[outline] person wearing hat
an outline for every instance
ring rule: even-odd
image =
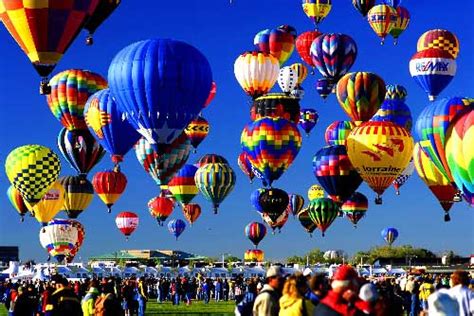
[[[89,283],[89,288],[86,294],[82,300],[82,304],[81,305],[83,313],[84,316],[93,316],[94,314],[94,308],[97,298],[100,294],[98,290],[98,288],[97,281],[93,280]]]
[[[335,272],[331,284],[331,288],[332,288],[316,307],[314,311],[314,315],[322,316],[353,315],[364,315],[363,312],[356,308],[358,297],[358,276],[356,271],[349,265],[341,265]]]
[[[256,298],[253,307],[253,316],[277,316],[279,313],[279,300],[281,296],[281,292],[283,287],[284,281],[282,269],[278,266],[271,266],[266,273],[266,283]]]

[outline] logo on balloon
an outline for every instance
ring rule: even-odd
[[[60,191],[55,189],[53,190],[48,191],[42,199],[45,200],[58,200],[60,196]]]
[[[420,62],[416,63],[416,71],[423,72],[431,71],[448,72],[449,62],[435,62],[429,61],[427,62]]]

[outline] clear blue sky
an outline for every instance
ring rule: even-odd
[[[78,257],[86,257],[125,248],[181,249],[206,255],[217,255],[230,252],[238,256],[253,245],[243,235],[244,225],[260,218],[250,205],[249,195],[260,183],[250,184],[238,168],[236,158],[240,151],[240,133],[249,119],[248,99],[234,78],[233,63],[239,54],[252,48],[253,37],[260,30],[284,24],[293,25],[299,33],[312,29],[312,25],[303,12],[300,0],[252,0],[234,0],[231,6],[228,0],[188,1],[125,0],[114,14],[96,33],[94,47],[84,46],[85,34],[81,34],[57,67],[56,72],[72,68],[90,69],[106,76],[109,63],[119,50],[130,43],[147,38],[171,38],[185,41],[199,48],[209,58],[218,87],[217,97],[203,113],[211,125],[210,134],[188,161],[193,163],[203,153],[218,153],[227,157],[238,176],[236,188],[221,206],[219,215],[213,215],[210,204],[201,197],[195,198],[203,207],[203,214],[193,227],[188,227],[177,243],[164,226],[159,228],[149,214],[145,203],[159,192],[152,179],[145,173],[132,152],[127,155],[122,167],[129,180],[128,188],[109,216],[98,196],[79,219],[85,224],[87,237]],[[382,244],[379,231],[388,226],[398,227],[400,234],[396,244],[411,244],[439,251],[450,249],[465,255],[474,253],[474,211],[464,203],[458,203],[451,210],[451,222],[443,223],[443,210],[427,188],[415,174],[402,189],[401,196],[396,196],[392,188],[385,192],[383,206],[373,205],[374,194],[364,183],[359,189],[371,199],[368,213],[355,230],[346,219],[337,219],[323,238],[316,232],[312,240],[292,217],[279,235],[269,235],[260,243],[268,258],[280,259],[295,254],[302,254],[315,247],[323,249],[343,249],[350,252]],[[383,47],[368,24],[352,6],[350,1],[335,0],[330,14],[320,27],[321,31],[347,33],[356,40],[360,52],[351,71],[372,71],[383,77],[386,82],[403,84],[409,91],[407,102],[415,120],[423,108],[429,105],[425,94],[410,77],[407,64],[414,53],[418,36],[430,28],[445,28],[455,32],[461,43],[457,75],[441,96],[467,95],[473,97],[472,74],[474,70],[474,35],[470,12],[474,12],[474,2],[469,0],[455,1],[432,0],[428,5],[421,1],[404,1],[412,16],[409,28],[401,37],[398,46],[392,46],[391,37]],[[37,143],[48,146],[57,152],[56,139],[61,126],[48,109],[45,99],[38,94],[38,77],[27,59],[4,27],[0,27],[0,68],[2,72],[0,79],[0,159],[2,166],[9,151],[20,145]],[[295,162],[274,186],[305,195],[308,187],[317,182],[312,173],[311,161],[315,152],[324,145],[324,130],[332,121],[347,119],[333,94],[325,104],[313,88],[318,76],[309,76],[304,85],[307,94],[300,105],[317,108],[321,118],[310,138],[304,138],[303,146]],[[31,217],[21,225],[4,192],[9,184],[3,171],[0,176],[0,245],[19,245],[21,259],[34,258],[43,261],[47,255],[38,242],[39,224]],[[114,216],[121,210],[130,210],[140,214],[140,226],[127,244],[115,225]],[[92,172],[112,167],[107,156]],[[63,160],[63,175],[74,174],[74,170]],[[171,217],[183,218],[179,207]],[[296,50],[289,62],[300,61]]]

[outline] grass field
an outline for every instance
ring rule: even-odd
[[[169,316],[182,315],[203,315],[222,316],[233,315],[235,304],[233,301],[225,302],[210,302],[209,304],[205,304],[201,301],[195,302],[189,306],[184,305],[186,304],[181,304],[178,306],[174,306],[169,302],[159,304],[153,301],[149,301],[147,304],[147,308],[146,315],[165,315]],[[7,312],[4,305],[0,305],[0,316],[6,316]]]

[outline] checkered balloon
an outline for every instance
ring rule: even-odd
[[[6,173],[10,182],[21,194],[24,200],[32,206],[39,202],[41,198],[45,195],[49,188],[57,179],[61,169],[61,164],[58,156],[48,148],[40,145],[26,145],[14,149],[8,156],[5,163]]]

